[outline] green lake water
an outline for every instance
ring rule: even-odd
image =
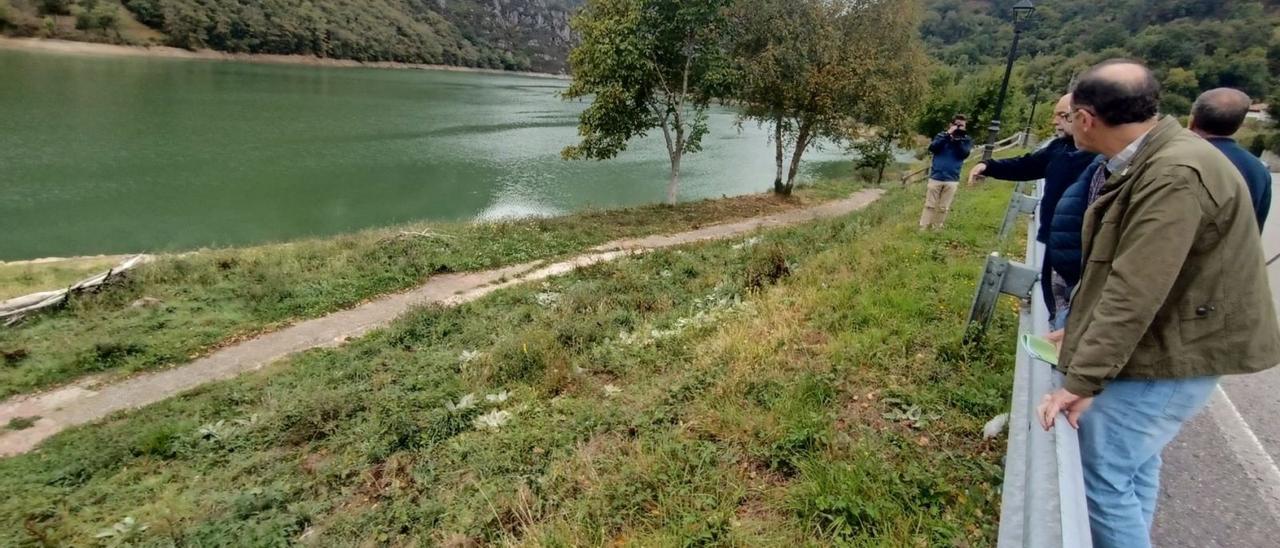
[[[91,254],[181,250],[209,246],[239,245],[327,235],[418,220],[458,220],[561,214],[590,207],[614,207],[658,202],[663,200],[668,163],[660,131],[638,141],[617,159],[603,162],[561,160],[560,149],[576,140],[576,116],[585,104],[559,100],[564,81],[521,76],[431,71],[312,67],[169,59],[100,57],[0,49],[0,260]],[[681,200],[760,192],[770,187],[774,168],[766,132],[750,123],[736,129],[733,111],[716,110],[703,152],[686,158],[682,172]],[[805,170],[834,169],[839,150],[813,152]]]

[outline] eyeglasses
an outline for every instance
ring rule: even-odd
[[[1077,112],[1084,112],[1092,116],[1096,117],[1097,115],[1092,111],[1088,108],[1084,107],[1073,107],[1068,114],[1068,116],[1074,115]]]

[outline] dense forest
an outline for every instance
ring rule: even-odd
[[[1240,88],[1262,103],[1280,93],[1280,1],[1274,0],[1045,0],[1037,2],[1035,15],[1022,38],[1009,119],[1022,120],[1037,89],[1043,106],[1067,89],[1073,76],[1097,61],[1113,57],[1130,57],[1144,60],[1155,69],[1164,86],[1162,111],[1177,115],[1187,114],[1195,97],[1203,90],[1221,86]],[[947,111],[971,110],[982,124],[989,120],[1004,59],[1013,36],[1012,7],[1016,0],[927,0],[927,12],[920,31],[939,67],[932,77],[934,91],[917,128],[928,133],[941,125]]]
[[[1118,55],[1141,58],[1156,68],[1164,79],[1172,108],[1195,96],[1198,90],[1221,86],[1237,87],[1258,98],[1270,95],[1280,76],[1280,1],[1208,0],[1126,0],[1099,2],[1092,0],[1040,1],[1032,25],[1024,37],[1021,50],[1032,59],[1026,72],[1047,78],[1051,87],[1064,88],[1072,75],[1099,59]],[[1006,53],[1011,34],[1010,14],[1013,1],[930,0],[929,12],[922,26],[922,35],[933,47],[935,56],[947,65],[990,64]]]
[[[399,61],[563,73],[570,50],[577,41],[568,24],[585,0],[0,0],[0,31],[9,34],[130,43],[162,43],[179,47],[258,53],[301,54],[369,61]],[[1047,129],[1048,109],[1038,108],[1035,122],[1030,119],[1032,103],[1047,105],[1068,87],[1072,77],[1091,64],[1108,57],[1134,57],[1152,64],[1165,87],[1163,111],[1184,116],[1200,91],[1224,85],[1244,90],[1257,100],[1280,104],[1280,0],[1041,0],[1023,38],[1018,63],[1005,113],[1005,136],[1030,123]],[[935,63],[930,80],[931,94],[916,122],[916,130],[926,134],[938,131],[954,111],[970,113],[972,127],[983,128],[992,116],[1012,32],[1012,0],[927,0],[920,30]]]
[[[549,72],[562,72],[572,41],[568,20],[583,0],[62,0],[0,0],[0,29],[9,34],[127,43],[158,43],[190,49],[205,48],[235,52],[312,55],[366,61],[393,61]]]
[[[136,21],[162,34],[159,41],[178,47],[372,60],[387,60],[557,72],[563,69],[574,40],[568,22],[584,0],[0,0],[0,24],[9,34],[65,34],[70,38],[128,42],[139,38],[129,35],[126,23]],[[1199,90],[1220,86],[1238,87],[1256,97],[1269,97],[1280,85],[1280,0],[1042,0],[1022,41],[1021,88],[1030,94],[1036,85],[1063,90],[1073,75],[1100,58],[1123,55],[1144,59],[1157,68],[1168,89],[1166,111],[1184,113]],[[952,80],[958,83],[963,73],[982,79],[980,67],[999,67],[1012,38],[1011,9],[1016,0],[927,0],[921,32],[939,66],[952,67]],[[73,25],[57,25],[59,17],[75,21]],[[934,83],[946,83],[941,74]]]

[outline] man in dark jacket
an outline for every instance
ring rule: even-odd
[[[1259,229],[1262,229],[1270,209],[1272,194],[1272,179],[1268,170],[1259,159],[1240,146],[1232,137],[1244,123],[1252,101],[1249,96],[1238,90],[1227,88],[1218,88],[1203,93],[1196,101],[1192,110],[1189,129],[1206,139],[1224,154],[1241,173],[1249,190]]]
[[[967,122],[965,115],[957,114],[948,129],[935,137],[929,147],[929,151],[933,156],[925,203],[920,222],[920,229],[941,228],[944,224],[955,194],[963,164],[972,151],[972,142],[966,132]]]
[[[1045,258],[1046,268],[1054,274],[1052,279],[1054,302],[1049,304],[1052,317],[1053,329],[1064,329],[1070,305],[1070,293],[1079,282],[1083,268],[1082,245],[1082,230],[1085,213],[1090,204],[1090,185],[1096,172],[1105,162],[1105,157],[1098,156],[1085,169],[1074,183],[1070,184],[1057,203],[1047,237]]]
[[[1044,191],[1040,203],[1040,227],[1036,237],[1038,241],[1047,244],[1052,220],[1057,204],[1063,194],[1097,155],[1090,152],[1077,150],[1071,131],[1070,113],[1071,95],[1067,94],[1060,98],[1053,111],[1055,131],[1058,136],[1045,146],[1031,153],[1012,159],[982,161],[970,171],[969,184],[973,185],[982,176],[1004,180],[1025,181],[1044,179]],[[1052,321],[1056,320],[1058,305],[1067,299],[1067,294],[1060,291],[1067,286],[1055,278],[1047,259],[1042,266],[1043,293]]]

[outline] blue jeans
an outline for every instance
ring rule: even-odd
[[[1061,330],[1065,329],[1070,309],[1068,308],[1064,308],[1057,311],[1055,317],[1050,322],[1052,331]]]
[[[1079,434],[1085,485],[1094,548],[1148,548],[1158,492],[1162,450],[1176,436],[1183,424],[1203,408],[1217,386],[1218,376],[1184,379],[1114,380],[1106,384],[1105,390],[1096,397],[1091,407],[1081,416]]]

